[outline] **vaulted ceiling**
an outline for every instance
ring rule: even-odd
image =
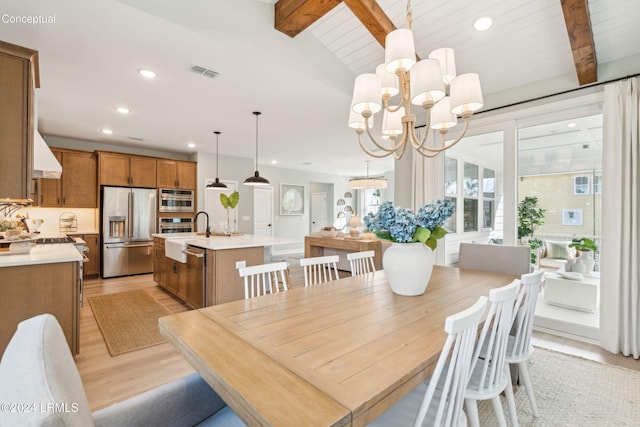
[[[3,5],[2,13],[11,16],[55,15],[55,23],[32,25],[0,22],[0,39],[39,50],[42,87],[38,92],[39,125],[41,133],[109,143],[172,151],[189,152],[188,142],[196,143],[196,150],[215,152],[214,130],[221,130],[220,154],[252,158],[255,139],[254,118],[251,112],[260,109],[260,162],[267,164],[274,160],[282,167],[359,176],[365,156],[359,148],[353,132],[346,124],[354,77],[361,72],[371,72],[385,59],[380,36],[392,26],[405,27],[406,0],[292,0],[268,1],[246,0],[183,0],[179,2],[151,0],[48,0],[24,0]],[[419,57],[425,57],[435,48],[447,46],[455,49],[458,73],[473,72],[480,74],[486,109],[580,87],[581,83],[595,80],[601,82],[640,72],[640,2],[633,0],[588,0],[557,0],[515,1],[413,0],[413,28]],[[303,17],[310,16],[308,26],[292,38],[277,30],[275,26],[293,27]],[[493,28],[480,34],[471,28],[474,18],[487,15],[493,17]],[[219,72],[213,80],[189,71],[194,64]],[[141,68],[152,68],[159,74],[154,81],[142,80],[135,71]],[[391,160],[371,162],[372,175],[392,168]],[[114,111],[118,105],[127,105],[132,113],[123,117]],[[108,136],[99,133],[106,126],[115,132]],[[328,6],[316,11],[318,4]]]

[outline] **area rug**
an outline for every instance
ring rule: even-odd
[[[640,426],[640,372],[596,362],[536,347],[529,369],[539,413],[539,417],[533,417],[524,387],[519,387],[515,395],[519,426]],[[480,426],[498,426],[490,401],[480,402],[479,408]],[[503,408],[508,425],[511,425],[505,400],[502,396]]]
[[[145,290],[137,290],[122,293],[102,295],[88,298],[91,307],[100,330],[105,340],[109,353],[113,356],[156,345],[166,341],[158,331],[158,318],[172,313],[152,297]]]

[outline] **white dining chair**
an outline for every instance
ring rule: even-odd
[[[517,420],[515,402],[506,360],[507,343],[512,323],[512,317],[514,302],[520,286],[519,280],[515,280],[508,285],[493,289],[489,293],[489,309],[480,336],[477,341],[471,366],[470,380],[465,392],[465,407],[470,427],[480,427],[477,405],[478,400],[491,400],[499,426],[506,427],[506,422],[500,399],[500,395],[503,391],[506,395],[512,426],[518,426]]]
[[[375,251],[364,251],[362,252],[347,253],[347,259],[350,264],[350,268],[352,276],[360,275],[365,274],[376,271],[374,263]]]
[[[310,286],[333,280],[339,279],[337,265],[339,258],[338,254],[329,256],[306,258],[300,259],[300,264],[303,268],[304,274],[305,286]]]
[[[287,276],[288,263],[284,262],[273,263],[246,267],[242,267],[238,269],[240,277],[244,278],[244,289],[245,299],[247,299],[280,291],[280,284],[285,292],[289,287]]]
[[[519,376],[522,380],[528,397],[533,415],[538,417],[538,409],[535,400],[528,370],[528,363],[534,350],[531,344],[531,336],[538,296],[544,281],[543,275],[544,271],[542,270],[537,272],[522,275],[521,280],[521,289],[514,305],[512,334],[508,339],[506,355],[506,361],[510,364],[517,364]]]
[[[482,296],[469,308],[446,318],[444,329],[448,336],[429,382],[421,384],[383,413],[369,425],[376,427],[385,427],[422,426],[423,424],[431,426],[457,426],[461,422],[466,422],[462,409],[465,391],[468,383],[470,370],[479,323],[486,310],[487,298]]]
[[[475,270],[507,274],[517,277],[530,272],[530,248],[527,246],[515,246],[488,244],[462,243],[459,245],[458,268]]]

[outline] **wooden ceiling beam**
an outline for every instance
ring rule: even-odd
[[[592,31],[587,4],[587,0],[561,0],[562,9],[571,47],[579,83],[581,85],[597,82],[597,62]]]
[[[349,8],[379,43],[384,49],[386,35],[397,28],[393,23],[375,0],[344,0],[345,5]]]
[[[294,37],[342,2],[341,0],[279,0],[275,5],[275,28],[291,37]]]

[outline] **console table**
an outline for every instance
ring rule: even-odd
[[[381,240],[375,240],[353,239],[338,237],[325,237],[305,236],[305,257],[319,257],[324,255],[324,249],[327,248],[339,250],[343,250],[347,252],[357,252],[373,250],[375,252],[374,263],[376,270],[382,270],[382,259]]]
[[[545,280],[544,299],[546,303],[571,309],[587,312],[595,312],[597,306],[599,285],[600,282],[599,273],[595,273],[591,276],[586,276],[581,280],[572,280],[566,279],[555,273],[546,273]]]

